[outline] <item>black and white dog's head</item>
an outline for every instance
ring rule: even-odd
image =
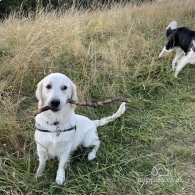
[[[173,21],[167,26],[166,31],[166,35],[168,39],[168,41],[165,47],[164,47],[159,55],[159,58],[163,57],[166,54],[164,53],[168,53],[172,51],[176,48],[181,48],[179,49],[183,50],[183,51],[186,56],[191,49],[195,51],[195,31],[193,31],[185,27],[183,27],[177,28],[177,22],[175,21]]]

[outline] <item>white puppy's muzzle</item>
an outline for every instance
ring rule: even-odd
[[[50,101],[50,105],[49,106],[53,108],[58,109],[60,106],[60,100],[58,99],[54,99]]]

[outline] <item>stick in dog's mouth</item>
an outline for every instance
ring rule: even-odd
[[[78,106],[92,107],[95,108],[108,104],[112,103],[113,102],[120,102],[131,103],[131,101],[126,99],[120,98],[111,98],[113,99],[109,99],[104,101],[94,102],[95,103],[81,102],[81,103],[71,99],[68,99],[66,103],[74,104]],[[54,112],[60,111],[59,110],[59,109],[48,106],[44,106],[46,107],[43,107],[37,110],[32,112],[32,115],[35,116],[43,112],[50,110]]]
[[[59,110],[59,109],[48,106],[44,106],[46,107],[39,108],[39,109],[32,112],[32,115],[35,116],[43,112],[50,110],[54,112],[60,111]]]

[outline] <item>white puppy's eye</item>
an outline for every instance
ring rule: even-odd
[[[65,85],[61,87],[61,90],[66,90],[67,88],[67,86]]]
[[[46,86],[47,89],[51,89],[51,85],[49,84],[47,85]]]

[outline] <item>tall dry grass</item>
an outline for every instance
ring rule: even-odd
[[[182,19],[192,15],[194,10],[194,2],[190,0],[185,1],[170,1],[159,6],[159,3],[149,4],[145,4],[139,7],[128,5],[124,7],[120,6],[116,6],[109,10],[89,12],[82,12],[71,10],[64,13],[55,13],[57,12],[48,13],[40,12],[37,16],[35,20],[30,17],[17,20],[15,14],[1,24],[0,31],[1,61],[2,63],[0,71],[2,76],[1,83],[1,90],[6,91],[10,86],[10,90],[24,94],[32,93],[38,80],[48,73],[58,71],[64,71],[77,83],[81,82],[80,76],[84,77],[81,90],[83,94],[79,97],[86,97],[88,91],[90,86],[86,87],[86,85],[96,84],[100,75],[98,73],[101,69],[104,74],[113,74],[110,72],[119,70],[120,74],[128,72],[130,67],[135,67],[135,78],[140,66],[136,58],[143,58],[147,59],[151,62],[151,56],[154,60],[162,46],[162,32],[167,24],[173,19],[182,22]],[[187,26],[191,24],[189,19]],[[155,50],[151,47],[157,47]],[[160,45],[153,45],[156,43]]]

